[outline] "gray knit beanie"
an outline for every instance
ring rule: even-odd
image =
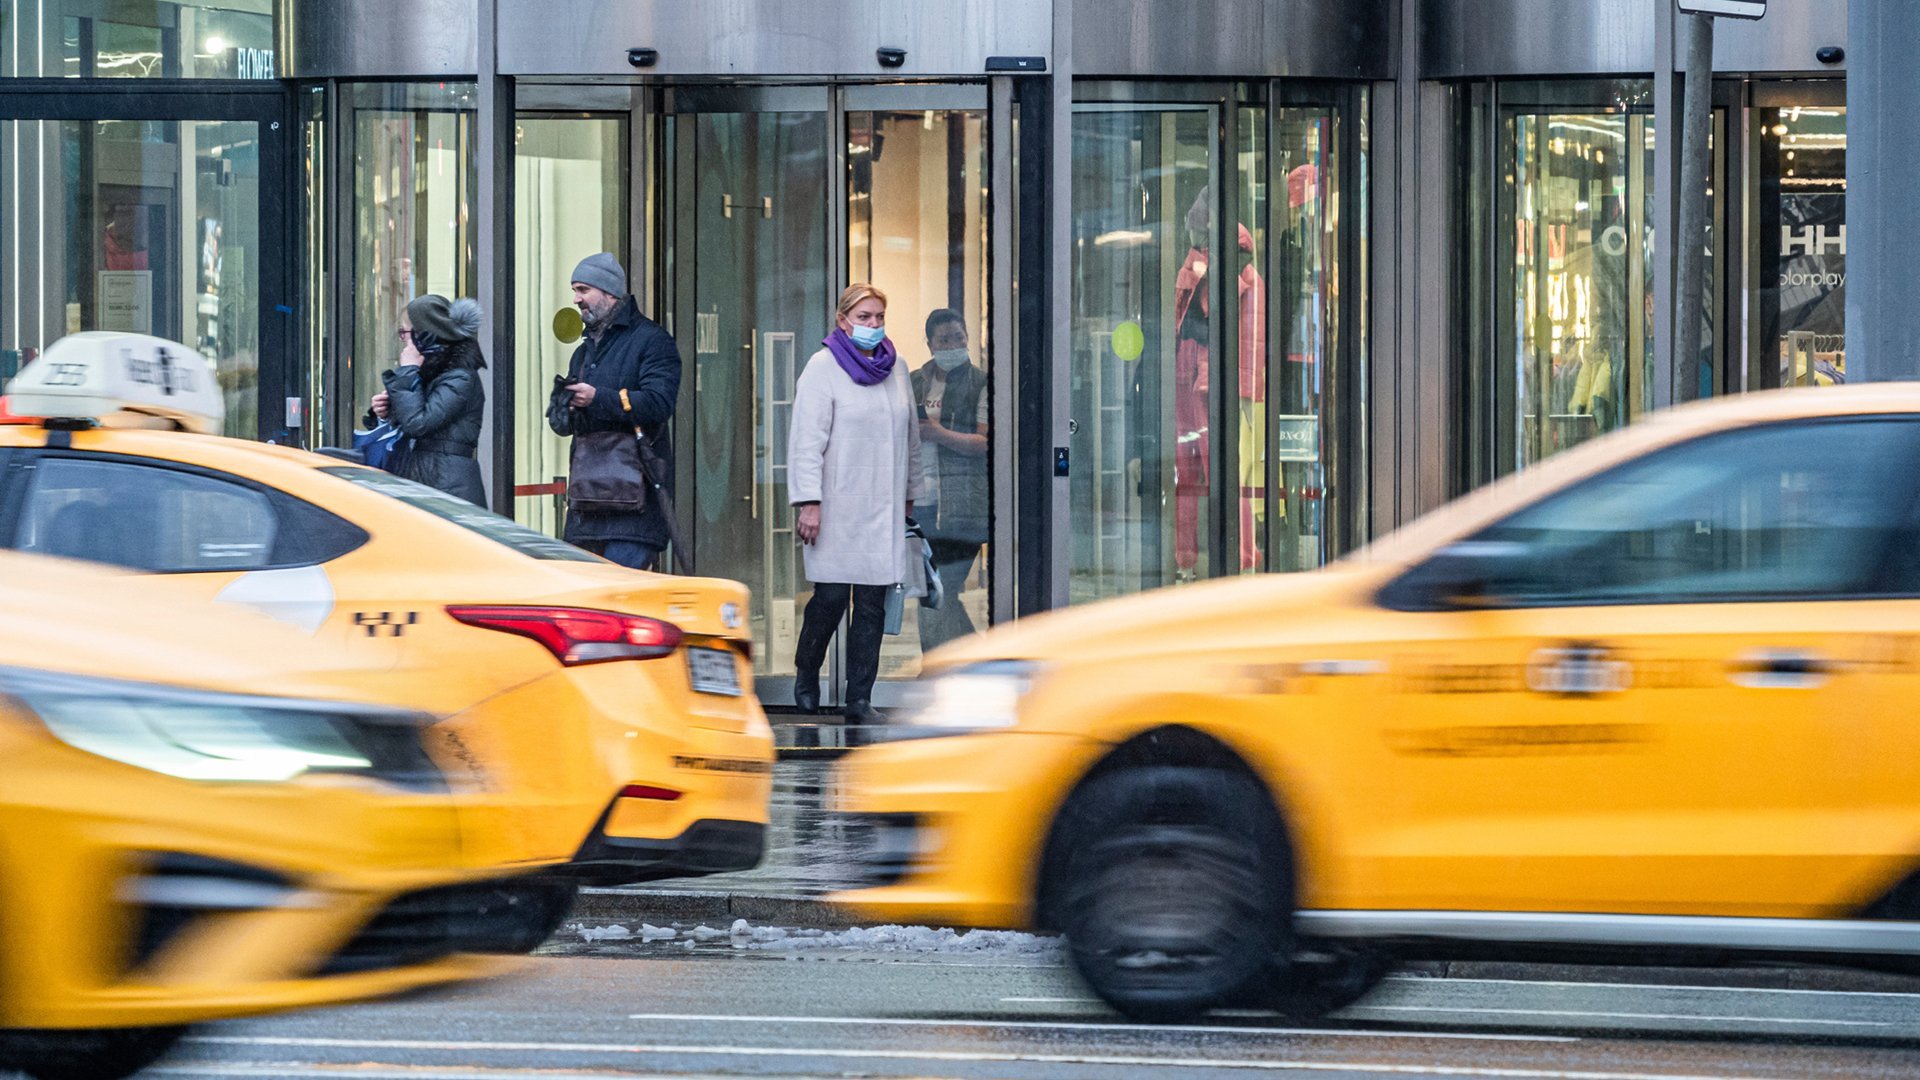
[[[588,257],[580,262],[573,274],[570,281],[596,288],[616,298],[625,298],[628,294],[627,275],[614,254],[603,252]]]

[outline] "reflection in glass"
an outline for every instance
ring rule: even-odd
[[[0,145],[22,149],[4,160],[4,188],[13,195],[0,204],[0,250],[7,254],[0,280],[11,283],[0,300],[0,378],[5,378],[65,334],[96,330],[146,333],[185,343],[214,361],[226,404],[226,434],[252,438],[258,434],[257,390],[259,365],[260,151],[258,125],[239,121],[166,121],[121,123],[82,121],[0,121]]]
[[[354,325],[348,358],[353,400],[340,405],[358,419],[380,387],[379,372],[398,363],[400,317],[408,300],[433,292],[453,298],[471,295],[477,271],[470,206],[478,178],[473,142],[476,101],[473,83],[363,85],[350,88],[352,156],[354,160],[352,302]]]
[[[1846,110],[1843,106],[1796,107],[1760,109],[1759,290],[1761,385],[1831,385],[1846,382],[1844,323],[1846,260]],[[1775,361],[1771,372],[1764,368],[1769,356]]]
[[[787,425],[799,367],[827,334],[833,302],[825,272],[829,142],[824,112],[678,114],[667,118],[669,235],[675,336],[683,357],[681,412],[676,434],[681,519],[690,522],[698,572],[743,581],[750,589],[757,675],[791,675],[798,626],[796,602],[803,580],[786,483]]]
[[[554,485],[563,485],[569,469],[569,441],[553,434],[543,417],[554,376],[566,372],[576,345],[560,342],[551,330],[554,312],[572,306],[570,275],[581,259],[600,251],[614,252],[629,269],[629,282],[639,278],[626,255],[628,188],[625,121],[618,117],[542,117],[523,115],[517,124],[515,168],[515,363],[514,482],[516,488],[536,488],[536,494],[516,494],[513,516],[523,524],[556,536],[564,522]]]
[[[1524,466],[1627,423],[1646,407],[1652,372],[1653,143],[1651,118],[1638,113],[1599,112],[1583,114],[1516,114],[1505,125],[1508,174],[1503,211],[1510,276],[1506,284],[1511,321],[1505,346],[1517,409],[1518,464]]]
[[[987,626],[986,552],[990,518],[987,326],[987,205],[984,185],[986,120],[980,111],[855,112],[848,115],[849,279],[873,281],[889,295],[888,331],[903,361],[912,369],[912,387],[922,416],[922,458],[929,497],[915,506],[915,517],[927,533],[947,596],[938,610],[908,604],[902,633],[883,642],[881,678],[910,678],[918,673],[921,652]]]
[[[1073,354],[1071,360],[1074,467],[1071,482],[1073,514],[1071,601],[1079,603],[1207,576],[1213,572],[1210,418],[1214,404],[1210,383],[1214,296],[1220,291],[1209,284],[1218,239],[1212,193],[1216,109],[1210,106],[1107,107],[1076,105],[1072,123]]]
[[[224,79],[274,80],[278,73],[272,5],[259,0],[17,0],[0,0],[0,22],[11,47],[0,51],[0,77]]]

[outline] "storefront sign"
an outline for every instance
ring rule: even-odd
[[[1678,11],[1683,14],[1698,14],[1756,20],[1764,17],[1767,5],[1766,0],[1677,0]]]
[[[1315,462],[1319,460],[1319,418],[1316,414],[1302,415],[1277,415],[1273,417],[1273,431],[1274,453],[1276,460],[1284,462]]]

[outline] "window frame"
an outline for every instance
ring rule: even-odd
[[[1920,539],[1920,470],[1911,467],[1900,473],[1907,488],[1895,496],[1907,504],[1889,538],[1873,556],[1873,569],[1852,590],[1782,594],[1660,592],[1656,594],[1618,597],[1554,598],[1537,602],[1495,596],[1482,603],[1467,605],[1449,602],[1435,594],[1434,584],[1450,575],[1434,575],[1432,567],[1463,546],[1509,543],[1489,536],[1522,515],[1589,486],[1606,483],[1656,457],[1693,448],[1718,439],[1788,427],[1817,427],[1892,421],[1910,425],[1916,465],[1920,465],[1920,415],[1896,412],[1779,419],[1739,425],[1694,435],[1646,451],[1594,473],[1542,493],[1434,549],[1388,581],[1375,595],[1375,603],[1385,609],[1407,612],[1562,610],[1614,607],[1672,607],[1681,605],[1840,602],[1867,602],[1920,598],[1920,578],[1905,590],[1888,587],[1898,536]]]

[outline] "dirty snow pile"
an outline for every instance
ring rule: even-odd
[[[637,933],[622,924],[597,927],[575,924],[580,937],[587,942],[641,941],[646,942],[675,941],[685,947],[724,941],[734,949],[808,951],[839,950],[868,953],[1014,956],[1046,960],[1061,960],[1064,955],[1060,938],[1008,931],[935,929],[923,926],[888,925],[832,931],[808,928],[796,929],[754,925],[740,918],[725,930],[703,925],[685,931],[643,924]]]

